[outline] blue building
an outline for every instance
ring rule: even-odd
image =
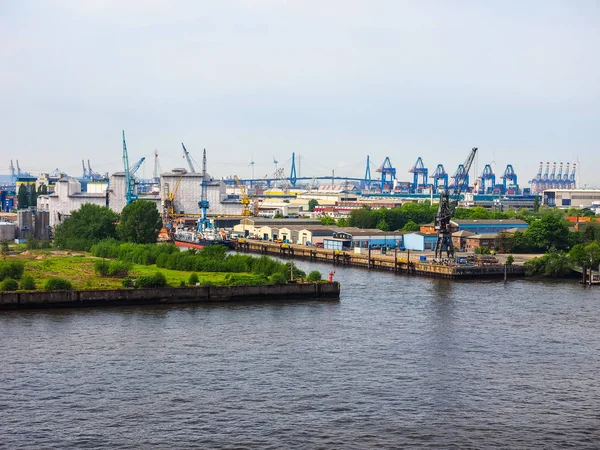
[[[403,245],[406,249],[411,250],[421,251],[428,250],[434,250],[437,240],[437,233],[411,232],[413,233],[406,233],[404,236]]]
[[[378,229],[362,229],[351,227],[344,227],[334,231],[332,238],[323,238],[324,248],[337,250],[357,248],[366,249],[382,249],[380,248],[392,249],[403,246],[403,233],[399,232],[385,232]]]
[[[522,220],[514,219],[502,219],[492,220],[476,219],[474,220],[452,220],[451,223],[452,228],[456,231],[467,231],[476,234],[486,234],[497,233],[508,230],[515,229],[518,231],[525,231],[528,227],[528,223]]]

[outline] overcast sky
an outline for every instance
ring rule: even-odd
[[[158,150],[163,171],[183,166],[181,141],[200,164],[203,148],[207,148],[209,173],[217,177],[232,175],[250,177],[253,157],[255,178],[274,173],[273,156],[288,173],[293,152],[301,155],[300,175],[364,176],[366,156],[371,155],[372,174],[388,155],[401,180],[410,180],[409,170],[419,155],[432,172],[441,162],[452,174],[474,146],[479,146],[478,171],[495,160],[497,176],[512,163],[522,186],[536,174],[540,161],[581,161],[581,184],[599,185],[600,97],[600,2],[591,0],[539,1],[255,0],[220,1],[0,0],[0,173],[8,173],[9,159],[19,159],[21,168],[34,173],[60,168],[72,175],[81,176],[81,158],[90,159],[94,169],[101,172],[122,170],[121,129],[126,131],[130,162],[145,156],[144,176],[152,175],[154,149]]]

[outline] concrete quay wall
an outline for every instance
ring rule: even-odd
[[[0,310],[87,307],[142,305],[180,303],[230,302],[235,301],[275,301],[298,300],[340,299],[340,285],[337,281],[333,283],[292,283],[284,285],[246,286],[212,286],[173,288],[130,289],[106,290],[39,291],[0,293]]]

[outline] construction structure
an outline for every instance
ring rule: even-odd
[[[535,178],[530,180],[531,190],[532,193],[541,193],[548,189],[569,190],[577,189],[576,176],[577,163],[573,163],[572,166],[568,161],[565,166],[561,161],[558,166],[558,174],[557,171],[557,164],[555,161],[552,165],[552,171],[550,171],[550,162],[546,162],[544,170],[544,163],[540,161],[538,172]]]
[[[464,179],[468,174],[477,151],[477,147],[474,147],[463,165],[462,175],[455,179],[455,187],[453,191],[453,195],[455,199],[450,200],[450,189],[447,188],[441,193],[437,213],[435,219],[434,229],[437,233],[437,238],[435,246],[435,255],[436,259],[440,259],[445,250],[447,258],[454,258],[454,247],[452,239],[452,228],[450,222],[462,191],[462,188],[465,184]]]

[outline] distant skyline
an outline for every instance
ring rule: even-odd
[[[371,176],[388,155],[401,181],[413,179],[409,171],[420,155],[431,173],[439,163],[452,175],[474,145],[479,147],[477,166],[478,176],[486,163],[495,163],[498,180],[508,163],[513,165],[522,188],[536,175],[540,161],[580,163],[580,186],[600,186],[598,144],[600,140],[600,2],[592,0],[570,1],[423,1],[365,0],[285,1],[281,0],[193,1],[32,0],[0,2],[0,99],[0,173],[8,174],[9,161],[18,159],[22,169],[35,174],[60,169],[75,177],[81,175],[81,159],[89,160],[97,172],[122,171],[121,130],[125,129],[130,162],[147,157],[140,174],[152,176],[154,149],[158,150],[163,171],[185,166],[181,141],[199,164],[205,147],[211,176],[250,178],[252,159],[256,179],[274,172],[273,158],[289,173],[292,151],[301,156],[300,175],[363,177],[367,154],[372,159]]]

